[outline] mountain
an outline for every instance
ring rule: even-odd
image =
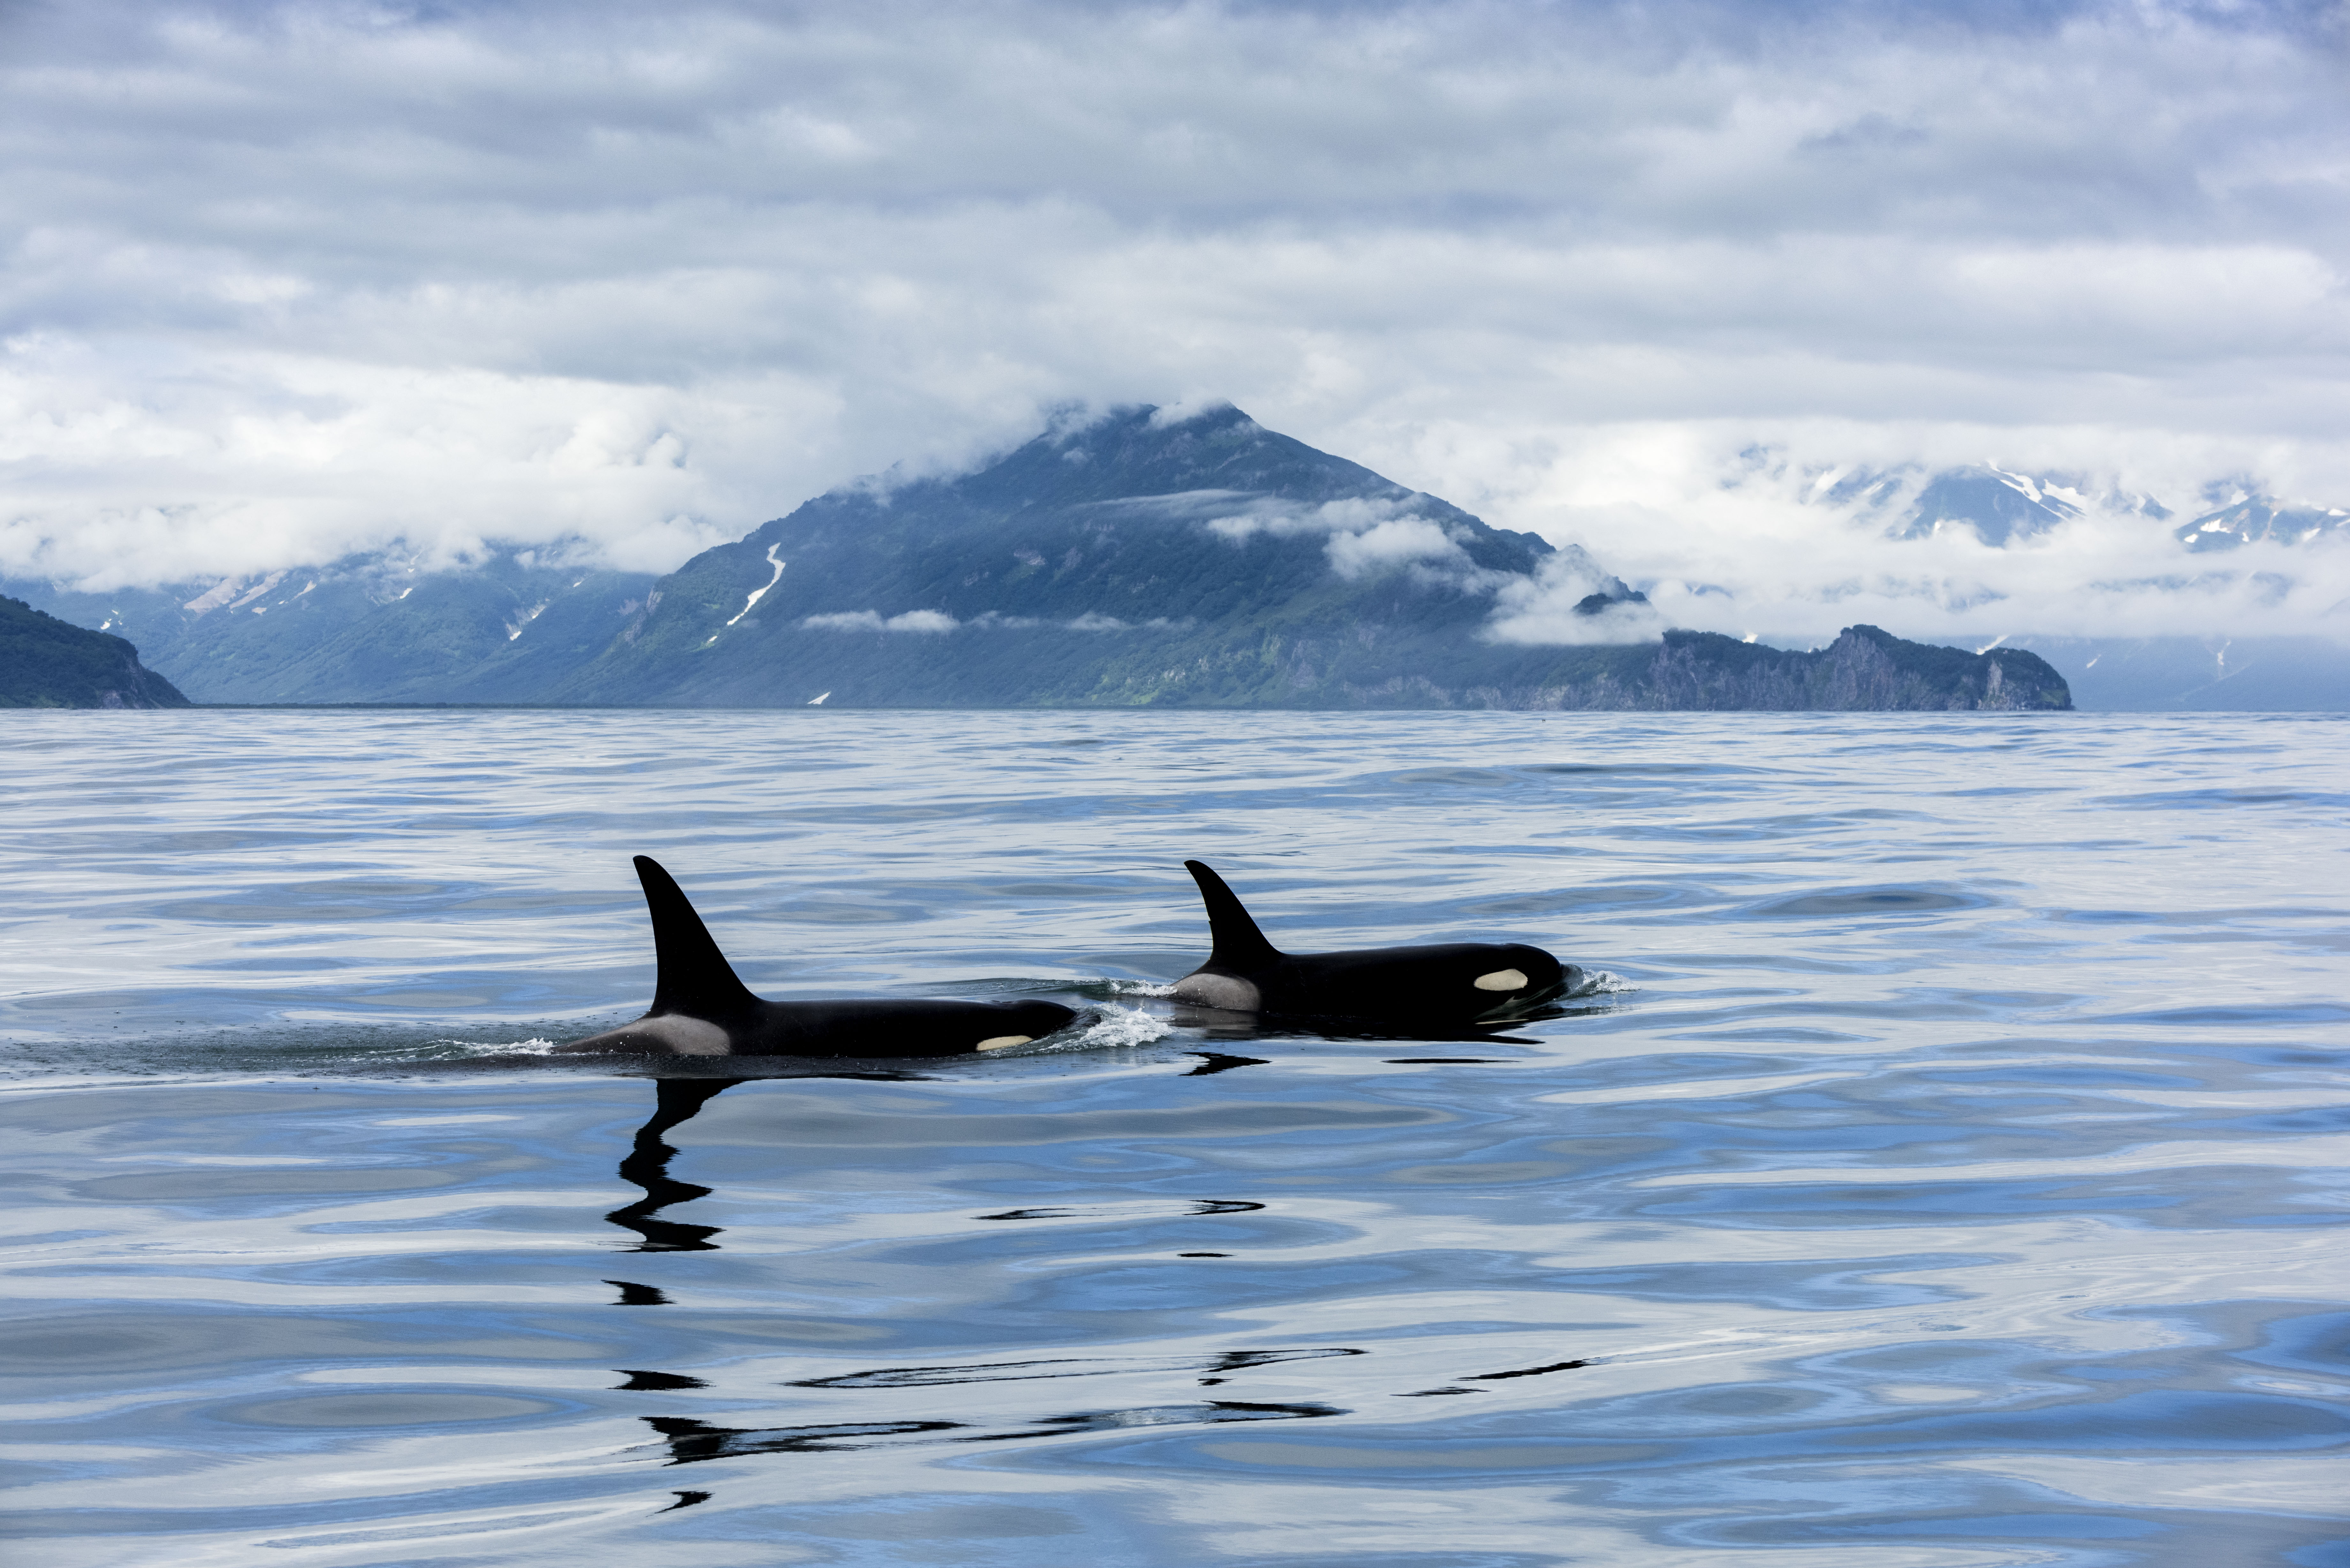
[[[2140,493],[2095,490],[2077,476],[2010,472],[1989,462],[1926,473],[1917,469],[1832,471],[1815,489],[1815,498],[1887,518],[1886,533],[1899,539],[1922,539],[1956,528],[1966,528],[1994,549],[2043,535],[2088,512],[2135,514],[2160,522],[2171,513],[2151,497]]]
[[[2010,473],[1984,464],[1984,468],[1956,470],[1936,474],[1923,486],[1895,535],[1906,538],[1926,537],[1953,525],[1970,526],[1985,544],[2000,548],[2012,540],[2042,534],[2082,514],[2085,507],[2063,487],[2044,486],[2031,475]]]
[[[199,701],[232,703],[462,701],[491,678],[525,691],[599,650],[643,602],[657,578],[547,559],[544,551],[494,549],[455,569],[434,570],[400,555],[353,556],[323,566],[138,588],[89,592],[32,581],[4,585],[59,618],[138,638],[151,660]]]
[[[355,556],[325,566],[108,594],[38,586],[48,608],[107,630],[135,629],[157,661],[202,701],[253,702],[414,701],[658,705],[1846,708],[1968,709],[2068,706],[2062,680],[2027,654],[1984,660],[1855,628],[1817,655],[1692,634],[1664,634],[1645,598],[1577,549],[1508,530],[1264,427],[1228,404],[1180,417],[1144,406],[1059,424],[996,461],[956,476],[871,479],[834,490],[658,579],[572,565],[560,552],[490,548],[454,571],[387,555]]]
[[[1143,407],[1043,435],[972,474],[835,490],[665,577],[619,637],[546,693],[559,701],[723,704],[992,705],[1046,703],[1367,706],[1452,705],[1528,653],[1480,640],[1503,590],[1566,593],[1587,618],[1646,604],[1578,550],[1492,526],[1459,508],[1267,429],[1227,405],[1179,421]]]
[[[11,597],[0,597],[0,707],[130,708],[151,709],[189,706],[189,701],[170,682],[141,665],[136,649],[126,639],[75,626]]]
[[[1918,468],[1833,468],[1814,476],[1806,498],[1876,521],[1895,539],[1921,539],[1962,527],[1995,549],[2044,535],[2087,512],[2132,514],[2160,524],[2173,516],[2171,510],[2143,493],[2095,490],[2076,476],[2012,472],[1987,463],[1926,473]],[[2282,500],[2238,481],[2218,481],[2204,487],[2204,502],[2220,504],[2168,532],[2169,538],[2197,553],[2232,549],[2259,541],[2294,545],[2350,533],[2350,511]],[[1773,454],[1760,448],[1747,455],[1755,471],[1769,471]]]
[[[2311,504],[2292,505],[2267,494],[2249,493],[2238,488],[2227,503],[2189,521],[2177,530],[2174,536],[2190,550],[2198,553],[2233,549],[2254,542],[2302,545],[2350,531],[2350,514],[2339,508],[2323,509]]]
[[[2147,520],[2147,565],[2156,568],[2179,546],[2195,553],[2228,550],[2262,542],[2296,546],[2350,535],[2350,509],[2280,499],[2243,475],[2214,481],[2201,486],[2201,509],[2188,523],[2166,528],[2174,512],[2149,493],[2101,488],[2076,475],[2007,471],[1989,462],[1929,472],[1916,463],[1883,468],[1861,464],[1796,470],[1780,449],[1756,445],[1741,453],[1744,472],[1729,482],[1733,485],[1758,482],[1778,487],[1795,481],[1804,504],[1833,509],[1894,539],[1918,540],[1963,529],[1995,549],[2041,537],[2085,514]]]
[[[810,701],[951,705],[1068,701],[1388,704],[1453,701],[1504,653],[1477,639],[1502,593],[1561,594],[1579,625],[1654,636],[1642,598],[1574,548],[1490,527],[1466,512],[1262,427],[1229,405],[1180,420],[1142,407],[1051,431],[972,474],[846,485],[661,578],[567,565],[560,554],[494,548],[452,570],[390,555],[352,556],[324,566],[99,593],[31,582],[0,584],[62,618],[136,637],[197,700],[222,703],[390,701],[790,704]]]

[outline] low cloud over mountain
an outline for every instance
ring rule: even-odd
[[[2320,504],[2251,494],[2207,478],[2189,483],[2123,471],[2087,475],[1986,460],[1949,464],[1804,460],[1788,448],[1749,447],[1711,460],[1686,451],[1687,466],[1562,478],[1554,528],[1587,539],[1626,578],[1643,587],[1669,624],[1797,642],[1823,640],[1856,618],[1887,626],[1908,637],[1973,643],[2032,634],[2108,637],[2303,635],[2350,639],[2350,536],[2341,514]],[[2212,495],[2233,496],[2230,505],[2210,509]]]

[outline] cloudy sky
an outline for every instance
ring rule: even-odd
[[[2185,562],[2146,524],[2095,518],[2031,549],[1992,553],[1966,538],[1902,544],[1802,497],[1826,467],[1993,461],[2148,491],[2185,512],[2212,479],[2248,474],[2282,495],[2350,505],[2350,19],[2341,5],[1239,4],[683,5],[0,3],[1,188],[0,572],[113,583],[267,568],[400,539],[444,556],[481,539],[585,538],[619,565],[660,569],[861,472],[957,464],[1032,432],[1056,405],[1233,400],[1267,424],[1511,525],[1579,543],[1699,624],[1799,637],[1860,618],[1937,638],[2069,631],[2350,630],[2350,550],[2254,551]]]

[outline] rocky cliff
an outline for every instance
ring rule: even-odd
[[[1478,694],[1493,706],[1552,710],[2004,711],[2071,710],[2068,685],[2052,666],[2033,653],[2006,648],[1980,653],[1906,641],[1872,626],[1846,628],[1828,648],[1810,652],[1780,649],[1710,633],[1668,631],[1660,645],[1574,649],[1556,654],[1548,669],[1522,669],[1523,679]]]

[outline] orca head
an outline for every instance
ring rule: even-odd
[[[1523,944],[1459,943],[1299,955],[1287,960],[1268,991],[1268,1006],[1293,1012],[1389,1020],[1398,1023],[1498,1023],[1523,1017],[1565,989],[1565,966],[1544,950]]]
[[[1564,992],[1569,982],[1566,967],[1549,952],[1524,943],[1470,943],[1353,950],[1311,955],[1286,955],[1271,945],[1235,895],[1214,871],[1199,861],[1184,863],[1199,885],[1211,923],[1212,948],[1209,961],[1173,987],[1174,999],[1217,1009],[1403,1020],[1448,1020],[1462,1023],[1502,1023],[1523,1016]]]
[[[1475,1015],[1479,1020],[1498,1022],[1517,1019],[1564,994],[1571,983],[1570,968],[1546,950],[1526,944],[1482,944],[1467,967],[1476,971],[1468,977],[1469,989],[1486,1003]]]

